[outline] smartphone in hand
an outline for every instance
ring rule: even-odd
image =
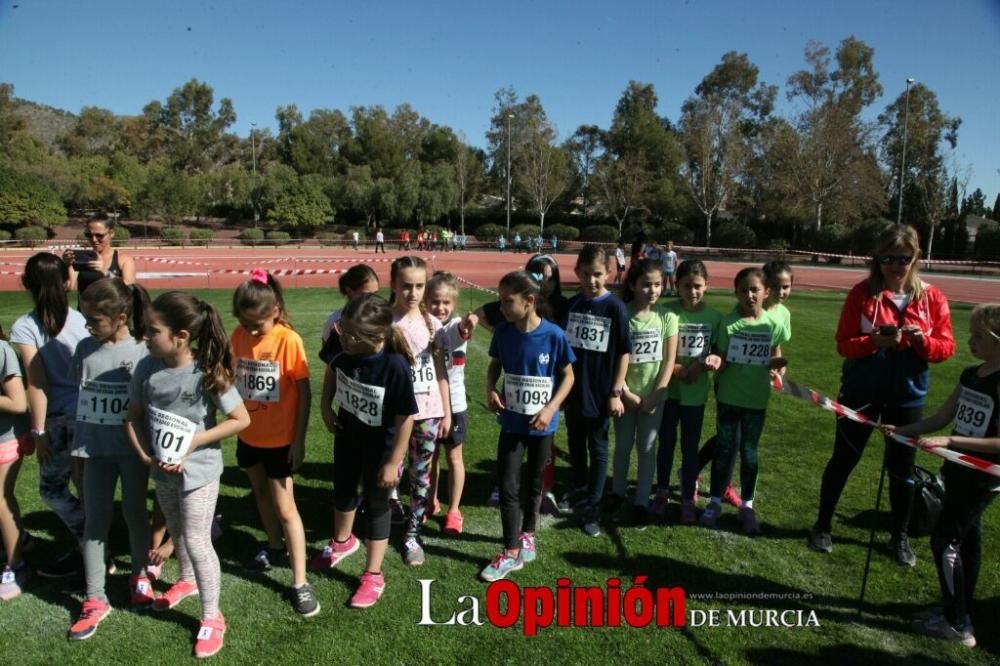
[[[78,249],[73,252],[73,268],[78,271],[89,269],[89,263],[97,260],[97,254],[94,250],[88,249]]]

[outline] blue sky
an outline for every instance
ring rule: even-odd
[[[823,2],[702,0],[479,2],[468,1],[351,3],[311,0],[273,2],[225,0],[154,2],[121,0],[0,0],[0,81],[13,82],[18,96],[76,112],[84,105],[98,105],[122,114],[137,114],[151,99],[163,99],[191,77],[205,81],[233,101],[239,118],[234,131],[246,135],[252,123],[273,128],[275,107],[293,102],[302,110],[380,104],[390,108],[406,101],[432,121],[463,132],[470,143],[482,146],[496,89],[511,85],[522,95],[536,93],[563,137],[583,123],[608,126],[615,103],[630,79],[655,84],[662,114],[676,121],[682,101],[728,50],[746,51],[765,81],[781,86],[781,112],[791,110],[783,95],[788,75],[803,67],[802,50],[811,38],[834,46],[851,34],[875,48],[875,64],[886,92],[870,113],[875,116],[905,88],[905,79],[912,76],[935,91],[944,112],[964,118],[956,157],[971,173],[968,191],[981,186],[991,206],[1000,186],[1000,0],[878,0]]]

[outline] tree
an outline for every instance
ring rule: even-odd
[[[458,192],[458,197],[460,221],[460,233],[465,236],[465,216],[466,202],[474,198],[483,183],[485,155],[482,151],[468,147],[463,139],[455,159],[455,175]]]
[[[785,168],[784,188],[800,207],[811,212],[814,229],[821,230],[825,214],[834,213],[842,222],[859,221],[870,214],[884,209],[885,200],[871,136],[874,129],[860,119],[861,112],[883,93],[872,63],[874,50],[852,36],[841,41],[835,56],[837,69],[831,71],[830,49],[818,42],[810,42],[805,49],[805,58],[810,68],[795,73],[788,80],[788,98],[806,107],[794,119],[795,135],[784,134],[780,147]]]
[[[145,122],[137,129],[150,133],[146,140],[161,155],[168,159],[172,167],[190,174],[204,172],[231,160],[237,149],[235,137],[225,135],[226,131],[236,120],[236,114],[230,99],[222,97],[215,111],[214,92],[210,85],[192,79],[181,87],[174,90],[164,103],[155,100],[146,105],[142,111]]]
[[[14,110],[14,85],[0,82],[0,148],[6,148],[15,134],[25,129],[26,125],[25,119]]]
[[[604,207],[615,219],[620,237],[628,214],[639,205],[647,186],[647,176],[638,160],[632,154],[617,159],[606,153],[597,160],[594,170],[593,178],[599,189]]]
[[[569,183],[569,158],[563,150],[548,143],[539,135],[529,144],[523,148],[519,170],[516,177],[518,188],[534,212],[538,214],[540,231],[544,232],[545,216],[553,203],[563,194]]]
[[[78,156],[107,155],[115,150],[119,141],[119,123],[114,114],[109,110],[91,106],[82,108],[75,127],[58,141],[67,156]]]
[[[604,133],[597,125],[581,125],[564,144],[563,148],[571,157],[581,184],[580,190],[582,197],[582,208],[585,219],[591,202],[591,182],[598,157],[603,150]]]
[[[50,226],[62,223],[66,218],[66,211],[58,195],[38,178],[18,172],[11,168],[0,165],[0,222],[7,224],[36,224]]]
[[[269,199],[269,206],[266,212],[266,220],[270,225],[285,227],[312,227],[321,226],[334,217],[334,211],[324,191],[323,177],[313,174],[300,177],[293,174],[281,174],[281,188],[276,188]]]
[[[682,171],[695,204],[705,217],[706,245],[711,245],[712,220],[715,214],[724,207],[735,189],[750,154],[750,141],[773,108],[776,88],[757,81],[759,70],[744,53],[728,52],[721,61],[700,83],[692,96],[683,104],[680,125],[680,136],[685,155]]]

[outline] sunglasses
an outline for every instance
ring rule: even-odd
[[[878,262],[883,265],[889,265],[894,264],[898,266],[902,266],[909,265],[913,260],[913,255],[884,255],[877,258]]]
[[[103,241],[106,236],[107,238],[108,233],[93,233],[88,232],[84,233],[85,237],[98,241]]]

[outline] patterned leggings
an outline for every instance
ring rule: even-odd
[[[217,480],[191,491],[184,491],[180,479],[156,483],[156,495],[165,517],[168,530],[173,539],[179,566],[179,580],[197,583],[202,607],[202,619],[211,619],[218,615],[221,584],[221,572],[219,560],[211,542],[211,530],[220,484]]]
[[[428,500],[430,485],[431,462],[436,445],[436,437],[440,419],[432,418],[414,422],[409,444],[410,465],[409,472],[411,503],[410,521],[406,534],[407,538],[419,536],[424,517],[428,508]]]

